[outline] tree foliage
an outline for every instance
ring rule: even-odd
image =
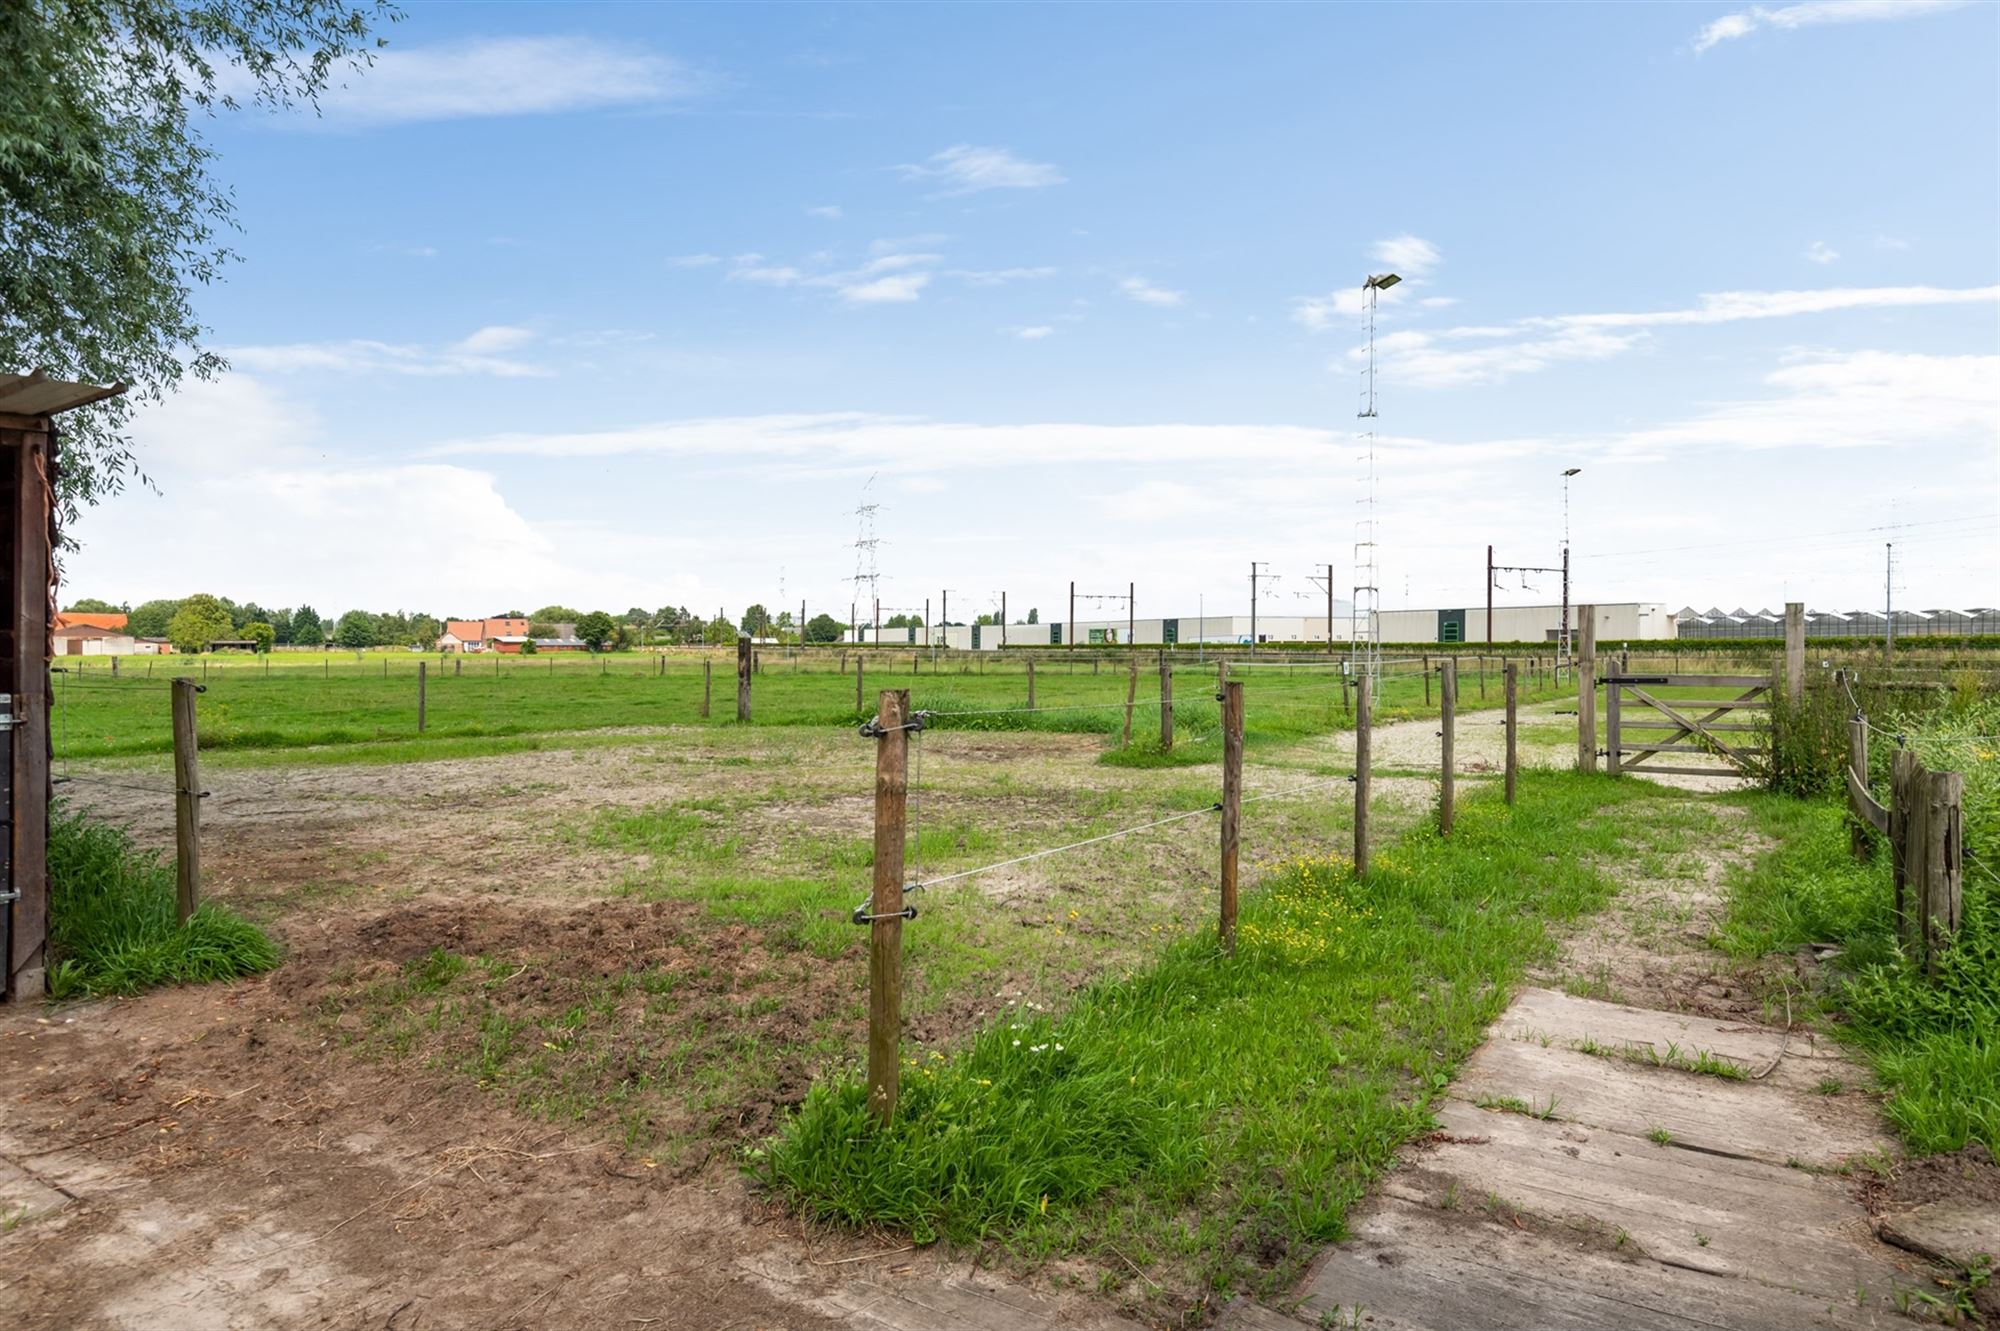
[[[704,634],[705,641],[711,645],[726,644],[733,643],[738,636],[738,630],[726,617],[719,615],[708,624]]]
[[[271,651],[275,641],[275,629],[269,622],[253,621],[243,625],[240,631],[242,635],[253,643],[253,651],[260,654],[267,654]]]
[[[234,625],[221,600],[215,596],[203,593],[187,597],[179,603],[168,624],[166,634],[177,652],[200,652],[213,640],[227,637],[234,632]]]
[[[365,649],[378,643],[379,622],[376,616],[358,609],[349,611],[340,616],[334,635],[335,641],[341,646],[357,650]]]
[[[97,598],[79,598],[71,603],[66,609],[66,613],[119,613],[125,608]]]
[[[743,632],[753,637],[764,637],[768,635],[771,624],[771,618],[767,609],[760,603],[754,603],[745,610],[740,621]]]
[[[575,626],[576,635],[587,644],[592,652],[602,652],[614,633],[614,622],[606,612],[596,611],[576,617]]]
[[[0,9],[0,299],[0,368],[45,368],[58,377],[131,384],[132,393],[66,415],[58,496],[64,522],[142,473],[123,431],[136,404],[162,400],[189,374],[209,379],[224,365],[200,343],[205,331],[194,307],[194,289],[212,282],[234,256],[219,235],[235,226],[233,204],[195,120],[238,109],[240,99],[271,109],[312,102],[345,67],[368,60],[370,27],[400,17],[386,0],[8,0]]]
[[[828,614],[822,613],[811,618],[805,628],[805,640],[809,643],[830,643],[839,641],[844,626]]]
[[[309,605],[301,605],[289,615],[291,628],[289,641],[295,644],[321,644],[324,640],[324,632],[321,618]]]

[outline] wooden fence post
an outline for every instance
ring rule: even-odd
[[[864,663],[863,659],[857,654],[856,660],[855,693],[856,700],[855,709],[857,713],[862,713],[864,709]]]
[[[171,682],[172,720],[174,751],[177,921],[184,926],[200,904],[200,783],[196,697],[201,688],[192,678],[180,677]]]
[[[1160,675],[1160,744],[1163,752],[1171,752],[1174,741],[1174,719],[1172,663],[1167,653],[1163,650],[1160,655],[1159,669]]]
[[[1432,703],[1431,673],[1428,654],[1424,654],[1421,658],[1422,665],[1421,670],[1424,686],[1424,704],[1427,709]]]
[[[1026,664],[1027,690],[1027,708],[1032,711],[1036,708],[1036,666],[1034,660],[1030,659]]]
[[[454,657],[454,678],[462,677],[463,655]]]
[[[1238,681],[1224,685],[1221,696],[1224,745],[1223,780],[1220,839],[1220,904],[1219,937],[1224,950],[1233,953],[1235,949],[1238,907],[1238,872],[1244,719],[1243,685]]]
[[[1785,607],[1785,660],[1786,702],[1796,707],[1803,694],[1805,663],[1805,641],[1804,602],[1788,602]]]
[[[1453,825],[1455,797],[1455,714],[1457,698],[1456,660],[1448,658],[1440,663],[1439,693],[1441,712],[1441,774],[1439,816],[1440,835],[1449,835]]]
[[[1866,719],[1858,713],[1848,722],[1848,766],[1865,788],[1868,781],[1868,733]],[[1867,825],[1861,818],[1850,816],[1850,850],[1857,861],[1872,858],[1873,842],[1868,833]]]
[[[1936,974],[1942,954],[1958,930],[1962,917],[1963,833],[1963,774],[1956,772],[1930,773],[1924,787],[1924,874],[1918,897],[1927,973]]]
[[[427,698],[427,661],[419,663],[417,682],[417,733],[424,733],[426,726]]]
[[[1368,813],[1372,752],[1372,679],[1367,671],[1357,672],[1355,683],[1356,715],[1354,784],[1354,867],[1357,877],[1366,876],[1369,860],[1368,833]]]
[[[870,929],[869,971],[868,1106],[875,1119],[885,1127],[892,1119],[899,1091],[900,1049],[900,994],[902,979],[902,926],[905,918],[904,875],[908,732],[904,727],[909,698],[908,690],[883,690],[879,696],[874,818],[874,855],[872,890],[866,921]]]
[[[1578,701],[1578,770],[1584,772],[1597,771],[1595,659],[1595,622],[1594,605],[1583,605],[1578,607],[1580,628],[1579,653],[1575,673]]]
[[[1136,655],[1132,655],[1129,661],[1128,688],[1124,712],[1123,733],[1121,747],[1130,748],[1133,712],[1136,699],[1137,678],[1138,674]]]
[[[1921,837],[1911,837],[1923,770],[1913,751],[1898,749],[1892,759],[1888,834],[1891,847],[1893,901],[1898,923],[1899,935],[1905,947],[1914,952],[1921,936],[1912,926],[1916,917],[1912,908],[1913,883],[1920,880],[1921,858]]]
[[[1518,716],[1517,712],[1518,694],[1517,665],[1510,662],[1503,666],[1505,709],[1505,756],[1504,763],[1505,803],[1511,806],[1516,802],[1518,770],[1518,751],[1517,746]]]
[[[711,713],[712,679],[712,659],[704,657],[703,662],[703,689],[700,713],[701,718],[708,718]]]
[[[737,639],[737,696],[736,719],[740,722],[747,723],[751,721],[752,711],[752,646],[749,638],[745,636]]]

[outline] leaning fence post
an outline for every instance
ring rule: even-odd
[[[1449,834],[1452,828],[1455,798],[1455,714],[1457,698],[1455,659],[1447,658],[1440,663],[1439,693],[1441,712],[1441,772],[1439,818],[1440,835]]]
[[[1171,751],[1174,743],[1174,721],[1172,663],[1167,653],[1163,650],[1160,655],[1159,669],[1160,673],[1160,745],[1163,752]]]
[[[1866,719],[1858,712],[1848,722],[1848,765],[1858,782],[1865,788],[1868,782],[1868,733]],[[1850,849],[1856,860],[1866,860],[1872,857],[1873,843],[1868,835],[1866,823],[1859,817],[1850,814]]]
[[[176,909],[178,923],[186,924],[200,903],[200,872],[199,835],[201,790],[200,785],[196,698],[202,687],[191,678],[181,677],[173,680],[171,697],[175,779]]]
[[[421,735],[426,728],[427,680],[427,662],[419,662],[417,681],[417,730]]]
[[[736,717],[739,722],[747,723],[751,720],[752,704],[752,645],[747,635],[737,639],[737,700]]]
[[[1220,697],[1224,745],[1223,782],[1220,840],[1220,908],[1219,937],[1224,950],[1233,953],[1236,943],[1244,710],[1243,686],[1239,681],[1225,684]]]
[[[1518,769],[1517,735],[1518,725],[1517,704],[1518,692],[1516,664],[1510,662],[1503,666],[1505,706],[1505,758],[1504,762],[1505,802],[1511,806],[1516,802]]]
[[[876,727],[877,751],[874,816],[874,859],[871,901],[862,920],[870,926],[868,1073],[868,1106],[879,1123],[886,1126],[892,1119],[899,1091],[900,1028],[900,993],[902,978],[902,926],[907,914],[904,899],[905,820],[907,798],[908,690],[885,690],[880,693]]]
[[[1128,688],[1124,711],[1123,733],[1121,747],[1130,748],[1133,711],[1135,704],[1138,672],[1136,654],[1129,659]]]
[[[1899,935],[1907,949],[1914,951],[1920,935],[1912,926],[1915,919],[1911,897],[1919,890],[1912,885],[1920,880],[1922,837],[1912,833],[1918,831],[1921,818],[1919,792],[1923,770],[1912,750],[1898,749],[1892,759],[1888,834],[1891,847],[1893,902],[1898,922]]]

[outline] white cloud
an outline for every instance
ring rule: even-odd
[[[1725,41],[1741,38],[1760,28],[1788,30],[1823,24],[1895,20],[1918,17],[1961,7],[1966,0],[1811,0],[1774,9],[1757,6],[1724,16],[1707,24],[1694,39],[1695,52],[1704,52]]]
[[[829,205],[810,206],[805,210],[809,216],[829,220],[840,220],[844,215],[843,209],[838,205]]]
[[[1418,301],[1419,305],[1425,308],[1446,308],[1459,303],[1458,298],[1443,296],[1424,297]]]
[[[1876,236],[1874,243],[1878,248],[1895,251],[1906,251],[1911,247],[1908,240],[1884,234]]]
[[[1613,452],[1657,456],[1693,447],[1759,450],[1781,448],[1842,449],[1862,448],[1937,449],[1957,442],[2000,447],[2000,355],[1939,356],[1875,351],[1843,353],[1820,352],[1801,355],[1763,377],[1778,394],[1764,399],[1723,404],[1687,421],[1629,432],[1610,441]]]
[[[493,325],[482,328],[455,344],[452,350],[473,355],[485,355],[515,350],[533,339],[532,331],[522,327],[503,325]]]
[[[1545,336],[1510,342],[1499,346],[1462,349],[1441,345],[1437,336],[1415,331],[1399,331],[1376,339],[1386,381],[1424,388],[1446,388],[1498,383],[1515,375],[1542,370],[1558,362],[1602,360],[1621,354],[1641,339],[1642,333],[1617,334],[1594,329],[1567,329]],[[1357,365],[1366,359],[1365,348],[1349,352],[1349,361]]]
[[[1057,268],[1049,266],[1038,266],[984,270],[950,269],[946,275],[976,286],[990,286],[1006,284],[1014,281],[1044,279],[1057,275]]]
[[[1833,263],[1840,257],[1839,252],[1823,241],[1815,240],[1806,250],[1803,257],[1816,264],[1825,265]]]
[[[224,356],[238,369],[270,373],[374,373],[431,377],[483,375],[510,378],[550,376],[549,368],[505,356],[533,340],[529,329],[498,325],[483,328],[458,341],[438,347],[360,339],[233,347],[225,349]]]
[[[908,180],[936,180],[945,186],[943,194],[954,195],[999,188],[1014,189],[1040,189],[1063,183],[1065,178],[1054,165],[1021,158],[1005,148],[959,144],[934,154],[923,163],[902,165],[899,169]]]
[[[686,99],[706,90],[707,81],[676,60],[595,38],[569,36],[483,38],[456,43],[408,47],[391,46],[377,53],[371,66],[349,72],[320,97],[320,118],[287,114],[280,123],[301,125],[361,126],[468,118],[536,114]],[[233,67],[222,72],[224,90],[239,95],[255,88],[253,79]]]
[[[1044,339],[1052,335],[1056,331],[1051,325],[1012,326],[1003,330],[1022,340],[1037,340]]]
[[[667,261],[670,266],[684,268],[699,268],[713,266],[722,261],[720,256],[710,253],[696,253],[671,257]]]
[[[1555,316],[1523,322],[1537,326],[1637,327],[1712,324],[1864,308],[1912,307],[2000,302],[2000,285],[1977,288],[1895,287],[1877,288],[1833,288],[1797,291],[1703,293],[1696,308],[1668,311]]]
[[[1420,277],[1427,274],[1442,261],[1438,249],[1429,242],[1413,235],[1405,235],[1379,241],[1371,247],[1370,258],[1386,265],[1405,278]]]
[[[837,288],[840,295],[848,301],[861,304],[913,302],[933,278],[930,272],[910,272],[889,275],[871,280],[846,284]]]
[[[1312,331],[1319,332],[1334,326],[1337,317],[1344,321],[1356,320],[1367,311],[1366,293],[1357,287],[1338,289],[1323,296],[1294,298],[1291,319]],[[1401,285],[1377,292],[1379,307],[1399,305],[1406,297],[1405,286]]]
[[[1212,491],[1199,486],[1173,481],[1147,480],[1134,487],[1106,496],[1102,504],[1109,516],[1120,520],[1153,523],[1188,517],[1218,508],[1218,498]]]
[[[1185,303],[1185,293],[1159,286],[1142,277],[1133,276],[1122,279],[1119,283],[1119,290],[1129,298],[1137,302],[1157,307],[1168,308],[1177,307]]]
[[[854,269],[834,271],[812,271],[795,266],[766,264],[760,254],[736,255],[729,279],[779,287],[829,289],[852,304],[905,303],[915,301],[934,278],[934,270],[942,256],[929,253],[892,252],[875,256]]]
[[[1436,334],[1401,330],[1376,340],[1386,379],[1425,388],[1446,388],[1495,383],[1564,362],[1604,360],[1641,345],[1653,328],[1708,325],[1871,308],[1904,308],[2000,301],[2000,287],[1966,288],[1901,287],[1897,288],[1836,288],[1802,291],[1708,293],[1693,308],[1644,312],[1622,312],[1530,317],[1505,326],[1461,326]],[[1293,316],[1311,327],[1325,327],[1325,316],[1315,309],[1309,314],[1323,321],[1316,324],[1298,309]],[[1352,366],[1366,360],[1365,347],[1349,350],[1346,360]],[[1466,346],[1482,340],[1499,342],[1493,346]]]

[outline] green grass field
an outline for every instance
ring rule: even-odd
[[[713,662],[709,716],[702,717],[702,666],[687,657],[669,658],[663,674],[652,655],[469,658],[428,662],[425,730],[417,731],[417,660],[404,653],[356,663],[352,656],[281,655],[210,662],[197,711],[204,751],[356,750],[317,755],[331,761],[409,761],[421,755],[457,757],[518,750],[530,737],[613,728],[736,724],[734,661]],[[939,713],[939,727],[1121,733],[1128,677],[1117,661],[1038,664],[1035,713],[1007,714],[1028,704],[1025,665],[1017,661],[958,661],[935,672],[905,652],[870,654],[863,672],[864,709],[856,709],[854,676],[826,668],[832,662],[769,660],[753,681],[753,725],[832,726],[856,724],[873,712],[878,689],[909,688],[915,707]],[[67,661],[55,677],[57,757],[77,760],[170,752],[169,678],[176,673],[202,680],[202,657],[154,658],[150,679],[132,657],[114,678],[104,662]],[[1338,666],[1232,665],[1245,686],[1247,740],[1263,745],[1352,726],[1351,703],[1344,706]],[[1151,657],[1141,660],[1128,762],[1201,761],[1218,725],[1213,665],[1175,664],[1176,761],[1158,753],[1158,672]],[[1414,663],[1393,665],[1383,681],[1375,717],[1383,723],[1436,712],[1436,696]],[[1460,709],[1499,706],[1502,692],[1498,671],[1489,671],[1482,703],[1476,674],[1461,675]],[[1537,690],[1523,685],[1523,703],[1561,695],[1553,685]]]

